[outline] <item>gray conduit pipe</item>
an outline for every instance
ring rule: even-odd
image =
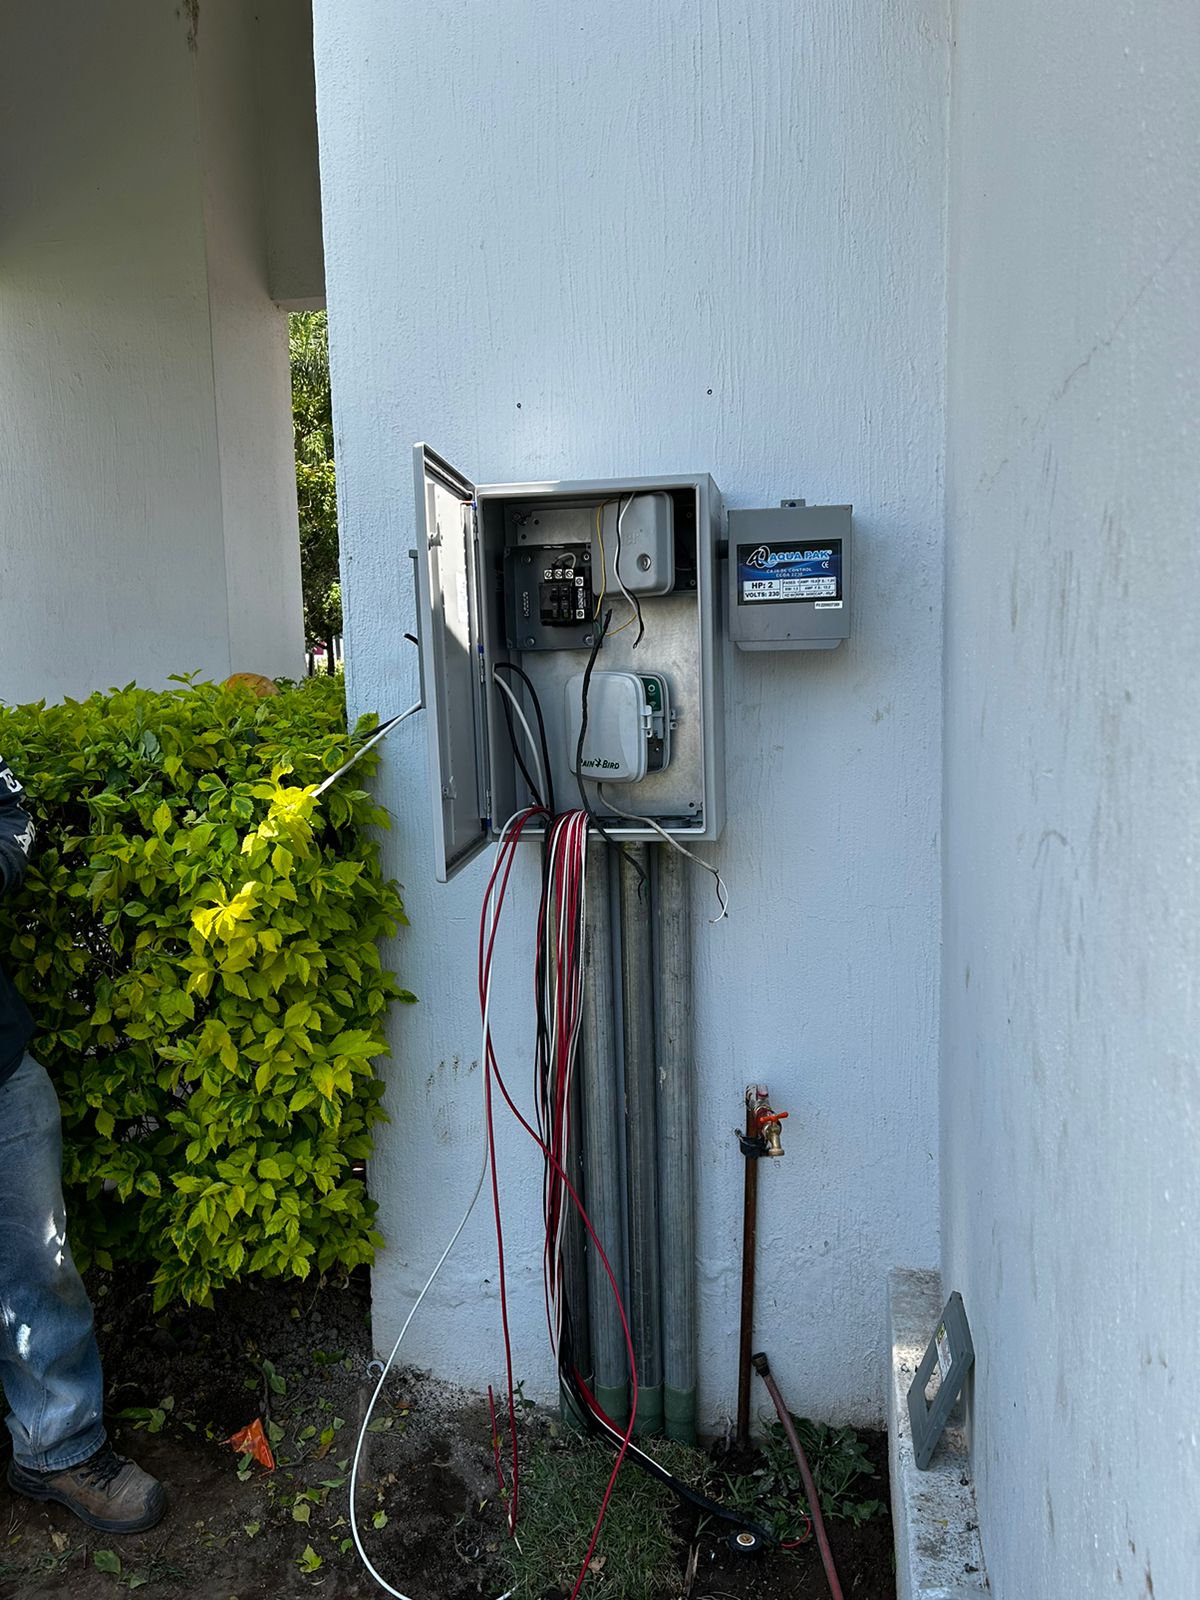
[[[586,1374],[591,1372],[589,1299],[585,1257],[584,1232],[579,1214],[569,1196],[564,1194],[562,1203],[567,1207],[563,1255],[563,1287],[571,1324],[573,1359],[580,1372]],[[571,1131],[566,1163],[567,1174],[578,1195],[584,1199],[584,1158],[582,1136],[582,1091],[578,1066],[572,1081],[569,1111]],[[586,1426],[573,1397],[564,1389],[559,1400],[563,1419],[580,1428]]]
[[[579,1072],[582,1104],[581,1129],[585,1188],[581,1191],[591,1222],[605,1250],[624,1300],[626,1288],[620,1149],[622,1118],[615,1025],[612,923],[610,889],[610,849],[596,840],[588,842],[583,1010]],[[629,1418],[628,1363],[624,1334],[610,1284],[596,1250],[586,1250],[592,1392],[604,1412],[622,1429]]]
[[[653,847],[657,862],[655,885],[655,989],[657,1000],[657,1096],[660,1265],[662,1312],[664,1423],[667,1438],[695,1443],[696,1405],[696,1258],[694,1194],[695,1144],[693,1101],[694,1059],[692,1040],[692,959],[685,859],[672,849],[661,845]]]
[[[629,1257],[629,1290],[627,1303],[639,1381],[637,1434],[661,1434],[663,1414],[657,1161],[659,1144],[654,1028],[653,949],[649,876],[649,848],[640,844],[622,848],[619,867],[626,1118]]]

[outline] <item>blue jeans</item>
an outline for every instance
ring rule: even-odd
[[[46,1071],[29,1054],[0,1088],[0,1380],[12,1412],[7,1419],[17,1463],[40,1472],[65,1470],[87,1459],[106,1441],[102,1420],[103,1383],[90,1302],[67,1245],[61,1181],[62,1138],[58,1100]]]

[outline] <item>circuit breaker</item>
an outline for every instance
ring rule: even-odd
[[[423,688],[426,702],[437,877],[445,880],[482,850],[515,811],[531,803],[530,783],[542,780],[541,728],[558,810],[586,804],[615,839],[655,838],[647,818],[683,842],[716,840],[723,826],[724,780],[722,663],[717,623],[720,607],[718,544],[725,530],[721,495],[708,475],[478,485],[422,444],[414,450],[417,509],[416,577]]]

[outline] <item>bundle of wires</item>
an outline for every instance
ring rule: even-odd
[[[761,1527],[681,1482],[630,1441],[636,1420],[638,1381],[630,1325],[612,1268],[567,1172],[571,1145],[571,1093],[577,1066],[583,1011],[583,985],[589,816],[578,809],[550,820],[547,828],[536,941],[537,1038],[535,1060],[536,1129],[517,1109],[497,1066],[489,1025],[492,955],[520,827],[502,844],[485,900],[481,922],[480,993],[484,1021],[485,1095],[498,1252],[501,1316],[504,1335],[511,1455],[510,1529],[516,1532],[519,1468],[501,1213],[491,1096],[493,1081],[520,1125],[534,1139],[543,1155],[543,1266],[548,1330],[564,1392],[591,1431],[612,1444],[617,1453],[571,1598],[582,1588],[620,1468],[627,1458],[706,1514],[753,1533],[762,1545],[775,1542]],[[631,1409],[628,1424],[622,1428],[601,1409],[577,1363],[563,1274],[563,1248],[569,1207],[574,1204],[591,1247],[597,1252],[616,1302],[630,1365]],[[505,1489],[499,1438],[493,1425],[498,1480]]]
[[[415,1300],[380,1373],[359,1432],[350,1477],[349,1504],[351,1532],[361,1560],[381,1588],[398,1600],[409,1600],[374,1567],[363,1546],[356,1513],[357,1482],[372,1415],[410,1325],[464,1229],[490,1172],[499,1269],[499,1293],[505,1353],[510,1461],[506,1483],[494,1402],[492,1406],[493,1442],[500,1490],[508,1494],[509,1530],[515,1535],[518,1521],[520,1471],[493,1092],[496,1088],[518,1123],[539,1148],[543,1158],[544,1265],[547,1319],[562,1386],[589,1427],[613,1446],[616,1454],[570,1599],[576,1600],[586,1579],[619,1472],[627,1458],[702,1511],[751,1532],[765,1545],[775,1542],[761,1527],[680,1482],[631,1441],[637,1415],[638,1379],[630,1325],[612,1267],[567,1171],[571,1137],[570,1104],[582,1023],[588,817],[580,810],[553,817],[537,804],[518,812],[505,823],[483,901],[479,931],[478,982],[482,1037],[485,1136],[482,1166],[465,1211]],[[536,993],[538,1019],[535,1075],[536,1127],[520,1112],[501,1073],[490,1028],[494,954],[513,864],[523,833],[529,825],[546,826],[542,888],[538,915]],[[631,1404],[628,1424],[621,1429],[597,1404],[576,1361],[561,1266],[568,1205],[573,1205],[608,1280],[619,1314],[629,1363]]]
[[[551,768],[542,710],[531,681],[519,667],[499,663],[514,673],[528,689],[538,729],[537,742],[517,697],[506,682],[494,675],[520,768],[535,803],[513,815],[504,826],[481,912],[478,969],[484,1068],[485,1143],[482,1166],[465,1211],[411,1307],[378,1378],[359,1431],[350,1477],[349,1522],[357,1552],[370,1575],[394,1600],[409,1600],[374,1567],[363,1546],[356,1511],[357,1483],[372,1416],[409,1327],[463,1231],[490,1172],[497,1245],[511,1453],[510,1531],[515,1534],[519,1508],[519,1458],[492,1085],[543,1155],[544,1279],[548,1328],[562,1387],[590,1428],[616,1447],[615,1458],[570,1600],[575,1600],[584,1584],[621,1466],[627,1457],[702,1510],[751,1531],[764,1542],[772,1542],[762,1529],[681,1483],[631,1442],[637,1414],[638,1379],[630,1326],[613,1269],[567,1172],[572,1133],[570,1110],[582,1022],[586,880],[589,822],[603,835],[603,826],[586,808],[555,816]],[[536,1128],[518,1110],[499,1070],[490,1025],[493,955],[517,846],[530,823],[545,828],[536,949],[537,1028],[535,1058]],[[623,1430],[598,1406],[576,1361],[562,1267],[569,1204],[574,1206],[606,1275],[618,1309],[629,1361],[631,1402],[629,1421]],[[419,703],[384,725],[314,792],[321,794],[393,727],[422,708]],[[493,1396],[489,1389],[497,1476],[502,1492],[507,1491]],[[512,719],[517,716],[537,775],[522,762]],[[612,612],[605,614],[588,665],[589,678]]]
[[[617,1453],[570,1599],[575,1600],[583,1585],[636,1420],[637,1374],[629,1325],[612,1267],[565,1168],[570,1134],[570,1089],[577,1056],[582,1009],[582,967],[588,817],[576,811],[551,819],[547,837],[539,927],[538,1127],[534,1127],[519,1110],[500,1072],[490,1026],[493,956],[516,849],[525,824],[546,814],[535,807],[511,819],[502,838],[485,896],[480,924],[479,993],[483,1030],[485,1115],[498,1259],[499,1296],[505,1352],[511,1483],[505,1484],[498,1432],[494,1429],[497,1472],[501,1487],[509,1492],[509,1527],[515,1535],[519,1511],[519,1465],[502,1219],[495,1135],[493,1084],[522,1129],[535,1141],[545,1161],[544,1206],[546,1237],[544,1252],[548,1322],[561,1367],[565,1344],[561,1262],[568,1201],[575,1206],[585,1231],[602,1264],[618,1306],[630,1367],[632,1405],[626,1430],[614,1430]]]
[[[571,1120],[572,1095],[583,1012],[583,954],[585,921],[588,818],[583,811],[574,811],[554,820],[549,830],[544,857],[536,945],[537,1040],[534,1079],[538,1134],[550,1153],[544,1166],[543,1205],[545,1232],[543,1263],[548,1328],[555,1359],[559,1360],[566,1308],[561,1267],[570,1200],[559,1171],[567,1168],[572,1135]]]

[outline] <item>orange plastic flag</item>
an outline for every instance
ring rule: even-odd
[[[269,1470],[273,1470],[276,1464],[270,1445],[265,1435],[261,1419],[257,1417],[253,1423],[234,1434],[228,1441],[232,1448],[240,1454],[248,1454]]]

